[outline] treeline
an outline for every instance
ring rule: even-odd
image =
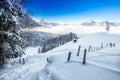
[[[59,35],[47,33],[41,32],[28,31],[26,32],[27,31],[23,32],[23,36],[24,42],[22,46],[22,48],[33,47],[39,46],[43,46],[43,44],[46,40],[54,38],[58,36]]]
[[[41,52],[43,53],[54,48],[64,44],[68,42],[74,40],[72,39],[77,39],[77,35],[73,33],[68,33],[70,34],[60,35],[57,37],[46,40],[42,45],[42,48],[41,45],[38,49],[38,53],[42,53]]]

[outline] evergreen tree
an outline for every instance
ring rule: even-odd
[[[23,16],[23,12],[21,7],[19,5],[19,1],[22,1],[20,0],[0,0],[0,65],[4,64],[5,63],[5,59],[8,58],[16,57],[20,56],[24,53],[21,48],[20,45],[21,47],[21,43],[23,39],[21,37],[22,31],[20,27],[20,23],[19,22]]]

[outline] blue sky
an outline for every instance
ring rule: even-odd
[[[78,23],[82,21],[87,21],[91,19],[103,21],[103,20],[116,21],[120,21],[120,0],[29,0],[29,1],[26,7],[26,10],[31,13],[34,18],[43,18],[48,21],[55,22],[61,22],[74,23]]]

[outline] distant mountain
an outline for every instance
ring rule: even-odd
[[[120,23],[114,22],[103,21],[102,23],[101,21],[101,25],[104,26],[108,25],[113,26],[120,26]]]
[[[42,19],[41,20],[39,23],[40,25],[49,27],[54,26],[56,26],[60,24],[58,23],[51,23],[47,22]]]
[[[87,26],[107,26],[105,25],[114,26],[120,26],[120,23],[116,22],[111,22],[107,21],[97,22],[93,20],[91,20],[87,22],[84,22],[80,25]]]

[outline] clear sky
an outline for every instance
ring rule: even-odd
[[[74,23],[78,23],[82,21],[87,21],[91,19],[99,21],[99,20],[102,21],[106,20],[111,21],[115,21],[120,22],[120,0],[29,0],[29,1],[26,7],[26,10],[31,13],[34,18],[43,18],[48,21],[55,22],[61,22]]]

